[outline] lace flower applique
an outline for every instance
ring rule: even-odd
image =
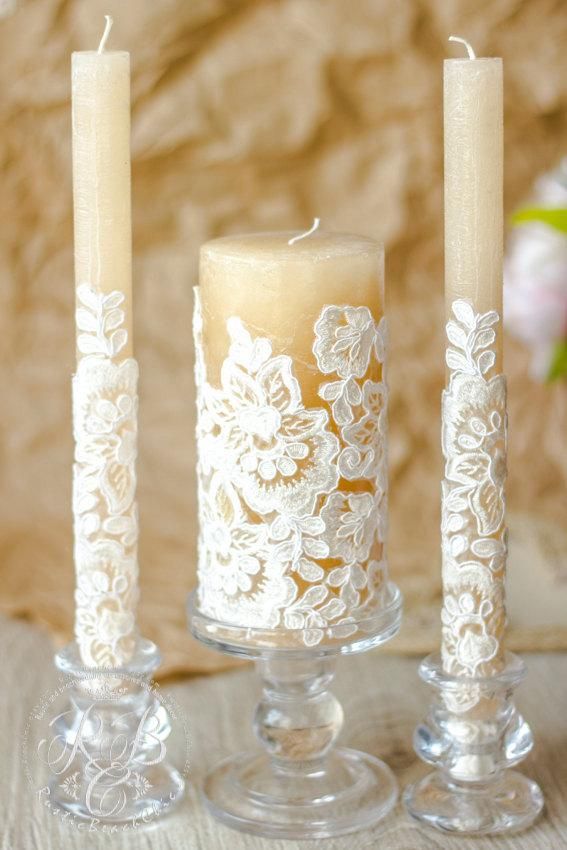
[[[385,384],[370,379],[369,374],[382,374],[384,355],[384,322],[377,325],[367,307],[325,306],[316,322],[313,351],[320,373],[338,378],[320,386],[321,407],[305,407],[291,356],[274,352],[270,339],[253,337],[238,316],[228,319],[229,352],[221,367],[219,387],[208,384],[202,341],[202,319],[197,288],[194,321],[198,418],[197,431],[200,534],[199,545],[199,602],[202,612],[219,620],[245,626],[302,630],[306,645],[317,645],[332,627],[350,635],[357,619],[377,605],[384,580],[383,546],[385,534],[386,489],[385,424],[387,397]],[[341,490],[341,479],[361,483],[361,488]]]
[[[456,300],[452,307],[454,318],[447,322],[448,347],[446,359],[450,372],[449,386],[443,395],[443,424],[442,441],[445,464],[442,505],[442,537],[444,604],[442,615],[443,631],[443,658],[448,672],[463,672],[472,676],[484,675],[500,651],[505,624],[503,584],[507,550],[504,520],[506,463],[506,378],[500,374],[487,377],[495,363],[496,325],[500,319],[496,311],[477,314],[466,300]]]
[[[83,662],[90,666],[114,667],[125,663],[131,655],[135,640],[135,610],[138,596],[137,579],[138,574],[137,559],[138,522],[136,505],[137,395],[138,366],[133,358],[115,361],[127,343],[127,333],[124,327],[123,294],[117,291],[105,295],[84,284],[78,288],[77,325],[80,331],[77,342],[81,357],[73,382],[73,416],[75,443],[75,460],[73,478],[73,503],[75,542],[74,556],[77,579],[75,631]]]

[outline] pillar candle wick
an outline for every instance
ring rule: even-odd
[[[289,246],[293,245],[298,241],[303,239],[311,235],[316,232],[319,227],[320,223],[320,218],[315,218],[312,226],[309,230],[294,237],[287,241]]]
[[[468,41],[460,37],[450,36],[448,40],[450,41],[459,43],[465,46],[470,60],[476,60],[476,55],[472,47]]]
[[[109,15],[105,15],[106,24],[97,52],[98,54],[102,54],[105,48],[111,29],[113,25],[113,18]]]

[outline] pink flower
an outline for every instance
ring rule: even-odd
[[[514,235],[505,270],[504,309],[506,324],[512,333],[527,344],[532,350],[532,372],[536,378],[544,379],[548,374],[555,345],[567,337],[567,236],[544,224],[530,223],[520,227]]]
[[[504,313],[506,324],[510,331],[532,350],[531,373],[538,379],[543,380],[548,376],[556,346],[567,338],[567,233],[542,221],[535,220],[520,224],[513,233],[505,265],[504,284]],[[540,210],[567,208],[567,179],[564,172],[559,171],[555,176],[549,175],[539,181],[537,205]]]

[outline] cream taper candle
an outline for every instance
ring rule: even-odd
[[[72,123],[75,271],[77,287],[86,284],[101,295],[119,291],[123,297],[121,305],[124,312],[123,330],[125,342],[120,351],[121,359],[132,353],[132,283],[130,125],[130,54],[124,51],[107,51],[105,47],[112,21],[107,17],[107,25],[98,50],[75,52],[72,56]],[[83,352],[78,348],[79,358]]]
[[[506,557],[505,504],[506,440],[506,385],[502,370],[502,254],[503,232],[502,197],[503,148],[502,59],[477,59],[470,45],[460,39],[451,39],[465,43],[470,58],[445,60],[444,80],[445,172],[445,277],[448,386],[443,395],[443,449],[445,460],[442,506],[443,608],[443,661],[447,672],[472,676],[489,675],[501,666],[506,619],[504,590]]]
[[[73,497],[75,566],[77,579],[75,633],[83,662],[90,666],[116,667],[129,661],[135,644],[135,609],[138,596],[136,478],[137,404],[137,363],[132,357],[130,142],[130,86],[129,53],[106,51],[105,46],[112,22],[109,17],[98,51],[76,52],[72,57],[73,170],[76,291],[77,369],[73,382],[73,409],[75,452]]]
[[[446,59],[444,65],[444,167],[445,221],[445,293],[447,318],[451,318],[453,302],[458,299],[468,300],[475,311],[482,312],[493,310],[502,316],[503,270],[503,71],[501,58],[476,58],[471,47],[466,43],[469,54],[468,58]],[[501,371],[502,342],[499,329],[495,346],[497,371]]]
[[[202,247],[195,319],[198,397],[199,565],[199,610],[221,622],[279,630],[303,630],[301,640],[310,646],[325,641],[331,628],[336,639],[357,632],[357,623],[377,609],[385,579],[386,502],[387,498],[385,344],[382,248],[376,242],[360,237],[312,231],[302,235],[285,233],[236,236],[211,241]]]

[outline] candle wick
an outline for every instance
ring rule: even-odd
[[[320,218],[315,218],[312,226],[309,230],[294,237],[289,240],[288,243],[290,246],[294,244],[298,241],[303,239],[313,234],[319,228],[320,222]]]
[[[100,54],[104,51],[106,43],[108,39],[113,23],[113,18],[109,15],[105,15],[106,24],[98,49],[98,54]]]
[[[477,59],[475,53],[472,47],[468,41],[460,37],[450,36],[448,40],[454,42],[462,44],[466,47],[469,59],[473,60]]]

